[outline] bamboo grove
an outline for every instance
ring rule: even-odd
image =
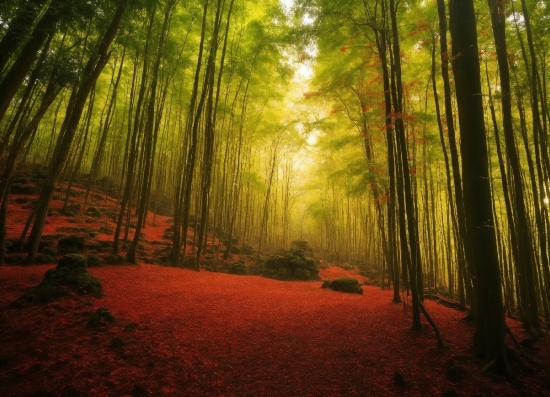
[[[64,181],[67,185],[63,209],[68,210],[71,187],[84,176],[87,204],[98,186],[118,196],[117,225],[112,250],[117,255],[122,248],[128,261],[135,262],[138,243],[148,209],[174,217],[174,249],[171,256],[174,265],[200,258],[205,248],[208,225],[213,225],[230,241],[247,241],[257,236],[251,230],[265,230],[257,245],[273,244],[276,237],[268,222],[272,222],[270,201],[288,195],[289,185],[273,188],[277,167],[291,161],[285,148],[292,143],[289,125],[281,116],[290,110],[282,103],[292,71],[284,55],[286,15],[278,2],[216,1],[199,2],[163,1],[94,1],[81,4],[70,1],[32,1],[3,3],[1,11],[2,25],[2,111],[2,154],[5,161],[2,180],[2,219],[4,234],[10,185],[22,164],[33,164],[47,171],[47,179],[39,200],[21,236],[27,247],[29,263],[34,261],[50,203],[56,188]],[[289,245],[288,202],[278,205],[286,218],[286,240],[276,243]],[[192,242],[188,242],[186,231],[192,225],[197,231]],[[193,255],[186,249],[188,243],[193,246]],[[131,223],[136,232],[129,233]]]
[[[292,238],[306,239],[322,259],[376,268],[383,288],[392,286],[396,303],[404,290],[413,294],[413,328],[419,329],[421,311],[438,331],[422,304],[424,291],[445,294],[476,316],[476,345],[485,355],[507,370],[502,309],[520,318],[535,338],[550,319],[550,292],[548,186],[550,163],[547,140],[550,117],[546,76],[550,9],[546,1],[522,0],[453,1],[344,0],[297,0],[291,12],[276,0],[257,2],[246,0],[94,0],[86,2],[37,0],[11,1],[0,3],[0,142],[1,170],[0,247],[4,247],[10,186],[23,168],[45,169],[41,194],[20,237],[31,264],[36,257],[51,201],[61,185],[66,211],[74,182],[85,184],[87,204],[99,187],[118,199],[112,252],[134,263],[142,229],[148,226],[147,211],[173,216],[171,265],[199,267],[203,254],[212,249],[227,259],[231,251],[253,245],[256,253],[289,246]],[[301,66],[315,73],[310,82],[294,77]]]
[[[393,0],[336,2],[319,0],[314,2],[301,2],[300,17],[309,21],[311,34],[315,41],[315,76],[304,101],[310,101],[309,128],[317,134],[327,181],[313,212],[325,233],[324,246],[343,255],[346,260],[378,264],[386,285],[394,286],[394,302],[400,302],[399,289],[411,290],[413,305],[413,328],[419,329],[424,291],[444,293],[470,309],[476,320],[476,348],[502,370],[509,371],[504,337],[505,327],[501,311],[520,317],[526,329],[536,338],[541,332],[541,315],[549,322],[550,282],[548,239],[548,111],[546,74],[548,46],[547,37],[548,3],[528,0],[475,2],[471,1],[422,1],[402,2]]]

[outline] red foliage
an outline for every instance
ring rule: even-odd
[[[410,332],[410,306],[391,304],[391,292],[364,286],[364,296],[352,295],[320,289],[320,282],[283,282],[252,276],[247,277],[144,265],[90,269],[104,284],[105,298],[91,301],[90,308],[75,298],[56,303],[18,308],[7,306],[24,288],[38,283],[48,266],[16,267],[0,267],[0,281],[4,287],[0,295],[0,337],[1,343],[0,396],[28,395],[39,390],[60,394],[66,388],[74,387],[83,396],[115,396],[130,395],[137,384],[153,395],[218,396],[355,396],[375,395],[438,396],[452,386],[463,396],[475,395],[477,391],[491,390],[493,395],[520,395],[503,379],[490,373],[455,385],[446,379],[445,370],[453,363],[461,363],[472,375],[484,365],[470,351],[474,327],[462,320],[465,314],[427,300],[426,306],[438,324],[448,346],[445,350],[437,350],[434,334],[426,324],[422,333]],[[97,330],[86,328],[87,315],[102,305],[109,308],[117,320],[110,327]],[[541,379],[531,376],[526,386],[529,395],[543,395]],[[334,278],[351,275],[343,269],[332,267],[321,272],[324,277]],[[395,371],[402,372],[408,386],[403,391],[392,380]],[[124,347],[110,347],[114,337],[123,339]],[[544,340],[545,354],[537,353],[539,359],[548,360],[548,341]],[[521,333],[518,322],[508,321],[515,333]]]
[[[303,96],[307,99],[309,99],[313,97],[320,96],[322,95],[322,92],[318,91],[313,91],[315,92],[307,92],[303,93]]]

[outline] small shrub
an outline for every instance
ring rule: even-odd
[[[90,317],[88,320],[88,326],[94,328],[100,327],[101,326],[105,326],[115,321],[115,319],[111,312],[105,307],[101,307],[96,310]]]

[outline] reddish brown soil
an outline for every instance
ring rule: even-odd
[[[320,282],[285,282],[254,276],[238,276],[141,264],[88,269],[102,281],[105,295],[102,299],[74,296],[46,304],[12,304],[25,290],[41,281],[45,271],[55,265],[0,266],[0,396],[375,396],[442,396],[446,391],[448,396],[550,396],[545,370],[538,369],[531,375],[514,365],[519,381],[513,383],[492,372],[476,375],[485,364],[471,352],[474,327],[463,319],[466,314],[427,300],[426,306],[439,326],[447,347],[442,350],[437,348],[434,333],[428,325],[419,334],[410,330],[411,314],[410,305],[391,304],[392,293],[364,285],[364,295],[346,294],[323,289]],[[117,319],[113,324],[94,329],[86,326],[90,314],[99,307],[107,307]],[[545,336],[527,351],[539,363],[550,367],[550,343]],[[23,210],[14,207],[10,217],[10,233],[13,238],[20,232],[25,217]],[[167,225],[165,217],[158,227],[146,227],[146,241],[159,241]],[[321,270],[324,279],[355,274],[336,267]],[[452,381],[447,376],[448,368],[459,365],[465,370],[465,379]],[[66,218],[54,212],[49,219],[50,234],[66,222]],[[520,341],[525,337],[518,322],[507,320],[512,331]],[[402,373],[405,385],[398,385],[394,379],[396,372]],[[94,228],[111,221],[101,218],[95,223],[85,224]],[[155,248],[144,242],[144,255],[151,255]],[[96,235],[102,239],[113,239],[108,235]]]

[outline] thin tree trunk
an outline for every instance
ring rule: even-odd
[[[58,179],[62,171],[69,154],[70,148],[80,120],[82,113],[90,92],[109,58],[109,47],[117,32],[123,17],[127,0],[120,0],[110,25],[107,30],[100,43],[96,52],[92,55],[84,69],[83,79],[76,95],[75,104],[67,119],[65,133],[61,142],[60,149],[52,163],[50,172],[40,197],[40,206],[29,238],[27,262],[34,263],[38,249],[42,232],[51,200],[53,196]]]

